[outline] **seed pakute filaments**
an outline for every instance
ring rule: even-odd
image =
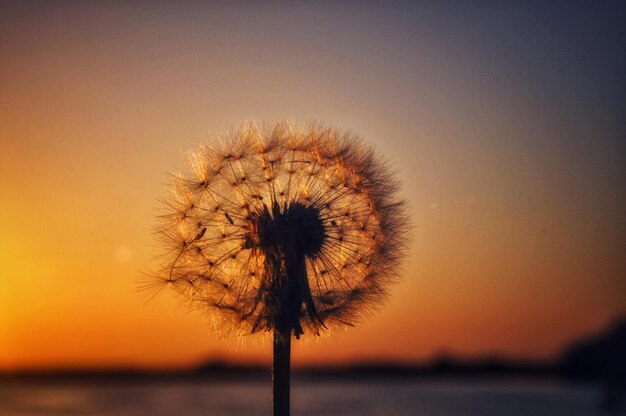
[[[333,325],[353,325],[355,320],[373,310],[385,297],[385,286],[397,277],[397,268],[404,251],[407,221],[403,203],[397,196],[399,184],[386,164],[377,157],[373,149],[365,145],[357,137],[313,124],[301,126],[285,122],[260,128],[247,123],[217,143],[203,145],[189,154],[190,173],[176,175],[167,193],[165,213],[159,217],[158,234],[168,250],[157,280],[171,286],[196,307],[205,308],[220,329],[230,328],[240,333],[275,331],[283,336],[315,334]]]

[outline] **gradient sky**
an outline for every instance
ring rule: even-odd
[[[403,181],[415,229],[402,282],[391,289],[392,297],[377,316],[344,333],[296,342],[293,354],[295,363],[330,362],[362,358],[423,359],[445,351],[466,356],[493,353],[522,357],[551,357],[568,341],[602,327],[626,310],[626,148],[624,115],[626,106],[626,12],[619,2],[583,3],[564,2],[470,6],[468,2],[427,2],[420,6],[381,2],[304,5],[244,2],[229,6],[206,2],[48,2],[0,1],[0,264],[0,368],[133,365],[142,366],[178,366],[217,356],[235,360],[269,360],[271,345],[264,336],[219,340],[198,314],[186,312],[167,292],[148,305],[136,291],[140,271],[156,267],[153,257],[159,252],[150,233],[167,173],[184,167],[184,153],[211,135],[250,120],[312,120],[354,131],[392,161]]]

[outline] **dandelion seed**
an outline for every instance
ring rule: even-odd
[[[240,333],[274,332],[275,377],[288,380],[290,338],[308,334],[318,335],[331,326],[352,326],[355,321],[374,310],[385,297],[385,287],[397,277],[397,270],[406,245],[407,219],[403,202],[397,197],[399,185],[385,163],[368,147],[355,137],[316,125],[298,126],[288,123],[279,123],[260,130],[253,123],[242,126],[220,146],[204,145],[190,153],[190,165],[195,176],[177,174],[166,201],[168,211],[160,218],[159,235],[167,245],[168,256],[162,268],[164,282],[177,282],[172,287],[194,305],[204,307],[218,327],[237,328]],[[285,413],[284,397],[274,404]]]

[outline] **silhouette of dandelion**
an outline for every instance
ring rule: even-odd
[[[404,252],[407,222],[404,204],[398,197],[399,182],[371,148],[365,146],[355,137],[316,125],[298,126],[288,123],[278,123],[260,130],[253,124],[244,125],[218,145],[204,145],[191,152],[189,160],[192,174],[175,176],[166,200],[166,211],[160,218],[158,233],[167,248],[167,256],[160,273],[160,280],[173,288],[193,305],[207,309],[215,325],[242,333],[272,331],[274,335],[275,414],[288,414],[289,358],[290,339],[292,334],[297,338],[306,332],[316,335],[333,325],[352,326],[354,321],[371,311],[384,299],[386,285],[396,278],[399,262]]]

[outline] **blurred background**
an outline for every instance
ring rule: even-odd
[[[0,1],[0,309],[0,414],[269,414],[271,342],[268,337],[218,338],[198,313],[189,312],[167,291],[148,304],[137,290],[140,272],[155,269],[158,249],[151,233],[167,173],[184,168],[185,151],[246,121],[311,120],[354,132],[385,156],[400,175],[415,229],[401,282],[392,288],[390,300],[377,315],[351,329],[295,342],[292,362],[303,378],[295,380],[293,406],[303,414],[557,414],[594,414],[606,395],[589,384],[562,385],[560,376],[576,372],[567,360],[595,333],[619,334],[619,322],[626,312],[626,149],[624,113],[626,101],[626,8],[622,2],[392,2],[149,2]],[[525,373],[524,384],[465,380],[495,363],[497,376]],[[374,376],[358,385],[347,375],[357,368]],[[177,378],[199,367],[202,381],[190,384]],[[98,379],[97,387],[72,384],[70,375]],[[145,384],[145,371],[168,383]],[[242,385],[232,374],[256,380]]]

